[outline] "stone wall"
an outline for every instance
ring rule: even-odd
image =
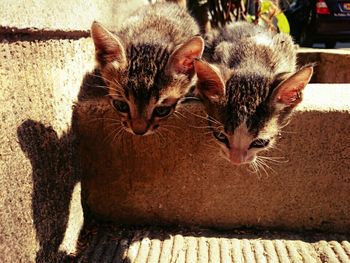
[[[74,250],[75,241],[83,221],[80,200],[80,189],[79,178],[75,177],[73,162],[73,137],[70,129],[73,103],[76,99],[85,74],[94,68],[94,48],[88,30],[93,20],[101,21],[111,28],[120,24],[135,7],[144,4],[144,1],[65,1],[61,2],[47,1],[5,1],[0,1],[0,114],[1,118],[0,135],[0,262],[54,262]]]
[[[198,224],[227,228],[240,225],[251,226],[292,228],[316,228],[324,230],[349,230],[349,198],[346,194],[349,187],[349,164],[348,153],[349,139],[343,133],[349,129],[349,86],[311,86],[304,103],[279,143],[280,150],[270,154],[284,157],[289,162],[271,165],[273,170],[256,175],[240,169],[236,170],[213,154],[212,147],[202,144],[208,137],[183,123],[175,122],[184,132],[169,132],[169,138],[150,138],[140,141],[127,138],[124,142],[118,141],[116,150],[113,143],[97,145],[93,139],[103,123],[92,124],[87,118],[99,113],[92,111],[95,101],[79,104],[73,123],[80,133],[80,155],[74,152],[75,136],[72,132],[72,108],[86,76],[94,67],[94,51],[88,30],[93,20],[97,20],[114,29],[139,5],[143,5],[145,1],[75,1],[71,2],[25,1],[0,1],[0,120],[0,262],[55,262],[74,250],[75,241],[83,221],[80,199],[80,184],[83,188],[84,208],[104,219],[112,219],[120,223]],[[348,81],[347,76],[338,69],[319,73],[316,81],[343,82]],[[81,155],[86,175],[82,181],[75,169],[75,161]],[[103,156],[103,145],[109,148],[111,165],[105,165],[101,171],[96,171],[94,166],[107,163]],[[183,111],[195,126],[204,125],[201,121]],[[346,60],[339,62],[344,56],[336,56],[337,64],[347,66]],[[318,65],[334,65],[326,59]],[[312,55],[311,61],[319,59],[318,55]],[[198,106],[193,106],[198,113],[203,114]],[[103,98],[96,101],[103,104]]]
[[[333,231],[349,231],[350,221],[347,215],[350,208],[350,198],[348,191],[350,186],[349,171],[350,164],[349,151],[350,139],[343,133],[350,128],[350,85],[328,85],[312,84],[306,88],[304,101],[299,107],[289,126],[284,129],[275,149],[263,154],[272,159],[262,159],[267,164],[260,167],[260,172],[254,173],[247,167],[235,167],[221,157],[219,153],[220,149],[215,142],[211,133],[200,127],[206,127],[205,115],[200,104],[186,104],[180,111],[182,119],[173,117],[168,122],[169,127],[158,136],[151,136],[141,138],[122,133],[113,137],[113,125],[107,119],[118,118],[105,97],[79,103],[74,120],[77,124],[79,137],[81,141],[79,155],[83,167],[82,188],[87,209],[101,219],[109,220],[128,225],[147,224],[173,225],[180,224],[220,228],[247,227],[274,228],[294,230],[315,229]],[[102,118],[106,120],[99,122],[90,121]]]
[[[342,49],[326,50],[322,49],[301,48],[298,53],[298,62],[301,66],[306,64],[311,63],[315,65],[315,71],[312,80],[313,83],[350,83],[349,65],[350,57],[350,50]]]

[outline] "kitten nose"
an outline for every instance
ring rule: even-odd
[[[247,151],[240,150],[236,149],[232,149],[229,154],[229,158],[231,162],[232,163],[236,165],[240,165],[246,163],[246,161]]]
[[[148,128],[148,126],[147,122],[141,119],[135,119],[137,120],[133,120],[131,124],[131,127],[133,131],[136,135],[143,135],[147,132]]]
[[[146,132],[147,131],[139,132],[134,130],[135,135],[140,135],[140,136],[145,134]]]

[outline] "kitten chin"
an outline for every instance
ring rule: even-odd
[[[310,65],[296,71],[296,52],[294,44],[289,35],[273,33],[261,27],[244,22],[230,24],[221,29],[213,31],[206,36],[207,41],[205,52],[203,56],[206,60],[196,60],[194,64],[198,78],[196,86],[197,92],[201,98],[209,117],[209,124],[225,158],[235,165],[247,164],[256,161],[258,154],[272,147],[282,128],[286,126],[294,108],[302,101],[302,91],[309,82],[313,73],[313,69]]]
[[[199,35],[199,28],[191,16],[182,8],[175,4],[163,3],[144,7],[135,13],[133,17],[123,23],[123,27],[114,34],[97,22],[92,23],[91,34],[95,45],[97,66],[105,83],[109,90],[110,105],[121,120],[122,127],[127,131],[135,135],[148,135],[160,128],[167,118],[171,117],[190,88],[195,74],[193,61],[201,57],[204,49],[204,40]]]

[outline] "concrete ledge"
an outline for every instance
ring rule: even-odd
[[[170,132],[169,138],[135,141],[125,138],[123,144],[119,141],[116,145],[119,149],[109,144],[93,145],[101,139],[96,135],[105,136],[107,131],[99,132],[108,123],[81,122],[87,118],[98,116],[105,111],[85,97],[80,98],[88,100],[79,107],[81,115],[73,125],[77,125],[84,141],[97,136],[98,140],[90,144],[84,143],[80,149],[86,154],[91,154],[91,162],[84,168],[87,176],[83,181],[83,192],[92,211],[102,217],[133,224],[156,222],[160,224],[180,223],[229,227],[240,225],[251,225],[267,227],[314,228],[329,230],[348,231],[349,223],[348,218],[349,160],[348,156],[349,140],[343,133],[349,129],[348,86],[321,85],[308,87],[304,105],[287,130],[303,134],[299,137],[291,133],[286,133],[280,144],[281,152],[271,153],[277,156],[285,155],[290,161],[284,166],[272,166],[278,173],[259,178],[254,174],[248,174],[243,170],[234,170],[228,165],[208,154],[208,148],[202,143],[209,138],[200,133],[200,129],[189,129],[183,122],[194,121],[195,125],[205,125],[196,118],[184,112],[189,117],[186,121],[174,120],[173,124],[185,128],[181,137]],[[83,220],[79,196],[79,179],[75,170],[74,134],[70,132],[72,109],[85,74],[93,69],[94,52],[91,40],[83,38],[78,40],[6,41],[0,42],[0,114],[1,118],[0,149],[0,262],[52,262],[75,249],[74,239]],[[101,162],[106,166],[101,170],[96,170]],[[310,141],[310,147],[305,147],[304,139]],[[195,110],[202,114],[200,108],[193,106]],[[90,157],[85,155],[83,161],[89,161]],[[340,102],[337,106],[330,101]],[[112,156],[106,156],[106,149]],[[325,152],[333,153],[324,157]]]
[[[116,118],[116,114],[111,110],[105,99],[81,102],[76,111],[76,120],[80,142],[80,155],[83,172],[82,189],[86,210],[103,219],[129,225],[152,224],[169,225],[173,224],[196,225],[209,227],[230,228],[241,226],[250,226],[268,228],[299,229],[316,229],[332,231],[350,231],[350,221],[348,214],[350,207],[349,152],[350,138],[343,133],[350,129],[350,85],[309,85],[305,94],[305,100],[284,133],[278,145],[278,150],[266,153],[267,156],[283,156],[282,163],[270,163],[271,170],[266,168],[267,173],[253,174],[243,168],[236,168],[218,156],[210,134],[206,136],[205,129],[189,127],[188,123],[196,127],[206,126],[206,121],[193,115],[189,111],[204,116],[200,105],[186,105],[181,112],[186,118],[182,121],[173,117],[169,124],[180,127],[163,133],[160,137],[154,136],[139,138],[127,134],[113,139],[113,131],[107,118]]]
[[[350,50],[340,49],[333,49],[335,50],[327,49],[328,50],[323,49],[301,48],[298,53],[298,59],[299,65],[304,65],[308,63],[316,63],[315,72],[312,79],[312,83],[350,83],[350,76],[349,72],[350,64]]]
[[[91,25],[92,21],[97,20],[112,28],[122,23],[130,13],[138,7],[149,2],[145,0],[105,0],[101,1],[95,0],[64,1],[58,2],[53,1],[37,0],[32,1],[18,0],[14,1],[10,0],[4,0],[0,2],[0,26],[15,28],[32,28],[52,30],[61,30],[65,31],[76,30],[89,30]]]
[[[71,251],[76,244],[70,241],[77,233],[82,222],[82,214],[80,202],[79,188],[76,195],[72,195],[75,185],[79,181],[74,172],[73,137],[69,130],[72,112],[72,103],[76,98],[85,72],[91,70],[94,65],[94,54],[93,45],[90,39],[81,39],[76,41],[70,40],[55,40],[30,42],[24,41],[6,42],[0,43],[0,116],[1,120],[0,129],[0,241],[0,262],[56,262],[57,258],[64,256],[65,252],[60,252],[59,248],[62,242],[64,250]],[[72,224],[78,226],[78,230],[73,227],[66,230],[71,210]]]
[[[348,262],[350,258],[350,250],[349,235],[331,235],[316,233],[294,233],[262,231],[231,231],[219,232],[202,229],[193,230],[167,231],[151,228],[132,230],[108,227],[90,227],[81,232],[84,238],[80,240],[77,254],[71,255],[70,260],[76,262],[123,262],[132,263],[143,262],[147,263],[170,262],[230,263],[245,262],[249,263],[262,262],[294,262],[298,263],[331,262]]]

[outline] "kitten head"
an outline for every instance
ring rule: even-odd
[[[111,105],[120,117],[122,123],[126,130],[135,135],[146,135],[151,133],[160,127],[161,123],[169,117],[174,112],[179,101],[188,92],[191,85],[194,74],[194,67],[193,63],[194,59],[201,57],[204,47],[204,42],[202,38],[198,36],[193,37],[186,42],[169,51],[170,47],[154,44],[123,44],[121,39],[114,35],[95,21],[90,29],[95,46],[96,52],[96,59],[103,78],[109,90],[109,94]]]
[[[303,68],[293,74],[281,74],[274,76],[267,72],[259,73],[249,70],[243,70],[237,71],[216,67],[198,59],[194,64],[198,76],[197,91],[202,99],[209,117],[209,124],[211,125],[215,139],[220,145],[225,158],[235,165],[253,162],[259,152],[267,149],[273,145],[279,133],[280,129],[286,125],[293,109],[296,106],[301,102],[303,90],[310,80],[314,69],[311,66]]]

